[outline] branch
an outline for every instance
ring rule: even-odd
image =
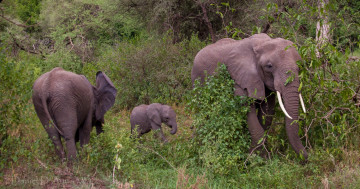
[[[15,38],[13,34],[9,33],[10,35],[13,39],[14,44],[20,49],[29,53],[36,54],[40,54],[44,59],[44,56],[41,51],[36,52],[34,48],[34,50],[27,49],[23,46],[18,43],[16,38]]]
[[[210,22],[208,17],[206,8],[204,4],[205,3],[198,2],[200,1],[195,1],[201,8],[202,9],[204,22],[205,22],[207,26],[212,39],[213,44],[214,43],[216,42],[216,38],[213,30],[211,22]]]
[[[137,146],[143,149],[148,150],[152,152],[160,157],[166,162],[171,166],[169,167],[171,167],[175,170],[177,170],[177,168],[173,165],[165,158],[160,154],[154,150],[150,148],[140,144],[140,145]]]
[[[266,137],[266,135],[264,135],[262,139],[261,143],[254,147],[250,152],[247,158],[244,162],[244,166],[247,168],[246,164],[249,159],[252,155],[258,148],[262,146],[266,150],[268,158],[269,159],[271,158],[270,153],[267,149],[265,145]]]
[[[349,108],[337,107],[335,107],[331,109],[325,116],[321,117],[322,118],[328,120],[329,118],[336,109],[343,110],[351,111],[350,110]]]
[[[74,45],[70,36],[68,36],[70,44],[71,44],[71,48],[70,51],[73,49]]]
[[[261,32],[262,33],[267,33],[267,32],[270,28],[270,27],[273,22],[268,22],[264,28]]]
[[[1,17],[7,21],[20,27],[28,28],[31,27],[38,25],[39,24],[30,25],[26,25],[17,23],[11,20],[10,19],[5,17],[3,12],[3,8],[0,8],[0,9],[2,12],[2,14],[0,16]]]

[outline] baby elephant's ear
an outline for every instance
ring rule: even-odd
[[[113,106],[116,97],[117,91],[112,82],[107,76],[106,74],[100,71],[96,73],[96,87],[97,91],[96,99],[97,103],[96,106],[95,115],[97,120],[103,120],[104,114]]]
[[[156,104],[150,104],[147,109],[146,112],[147,115],[150,120],[158,125],[161,125],[161,115],[159,109],[160,111],[160,106],[162,105],[158,104],[154,103]]]

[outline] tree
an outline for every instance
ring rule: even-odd
[[[319,51],[322,47],[324,45],[328,42],[329,42],[330,36],[329,29],[330,31],[330,26],[328,20],[328,12],[326,8],[326,5],[329,3],[328,0],[318,0],[317,4],[318,6],[319,16],[318,14],[318,19],[316,27],[316,35],[317,47],[317,51],[316,53],[318,58],[321,56]]]

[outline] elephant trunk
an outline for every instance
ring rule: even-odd
[[[175,133],[176,135],[177,129],[177,124],[176,123],[172,125],[172,130],[171,128],[170,134],[174,135]]]
[[[95,124],[97,135],[102,134],[100,133],[104,132],[103,128],[102,123],[101,121],[96,121]]]
[[[291,85],[286,86],[284,91],[282,94],[284,101],[285,108],[289,114],[291,118],[287,117],[286,118],[285,122],[286,126],[286,132],[290,143],[292,147],[295,151],[296,153],[301,154],[307,159],[308,155],[302,143],[298,134],[299,128],[298,122],[299,112],[299,103],[300,97],[299,99],[298,85],[294,84],[289,84]]]

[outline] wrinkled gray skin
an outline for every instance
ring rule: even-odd
[[[252,138],[251,150],[255,148],[259,141],[264,135],[264,131],[268,129],[271,124],[274,114],[275,96],[272,92],[279,91],[282,96],[286,110],[292,119],[286,117],[286,130],[289,141],[296,153],[301,154],[307,159],[308,155],[298,136],[298,123],[293,120],[298,120],[299,98],[299,80],[298,75],[299,69],[296,63],[301,58],[296,49],[292,46],[293,42],[280,38],[273,39],[265,34],[257,34],[242,40],[235,40],[227,38],[222,39],[215,43],[207,46],[197,53],[195,58],[191,76],[193,83],[195,79],[200,78],[203,83],[205,76],[204,70],[209,75],[213,74],[219,63],[224,63],[235,82],[235,95],[248,96],[257,99],[257,103],[250,105],[250,111],[247,116],[248,127]],[[287,79],[292,74],[295,80],[285,85]]]
[[[134,129],[137,127],[138,138],[139,137],[146,133],[150,132],[152,130],[157,130],[158,136],[163,142],[167,141],[163,133],[161,128],[161,124],[164,123],[171,128],[170,134],[175,134],[177,131],[176,114],[170,106],[157,103],[155,103],[148,105],[141,105],[134,108],[131,113],[130,118],[131,128],[131,132],[134,133]]]
[[[33,94],[32,99],[37,114],[42,124],[55,146],[55,151],[62,160],[65,158],[65,154],[60,137],[64,138],[66,143],[68,160],[73,160],[76,156],[76,147],[75,142],[80,141],[81,147],[89,142],[92,126],[96,126],[97,134],[103,133],[102,125],[104,122],[104,115],[114,104],[117,91],[109,78],[105,74],[100,71],[96,74],[96,87],[92,86],[85,76],[66,71],[61,68],[54,68],[54,69],[40,76],[35,82],[33,86]]]

